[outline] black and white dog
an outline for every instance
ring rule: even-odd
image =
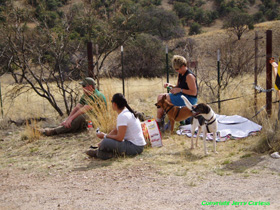
[[[213,142],[214,152],[217,153],[216,148],[216,140],[218,124],[216,119],[216,115],[215,113],[210,106],[203,103],[201,103],[197,105],[193,105],[189,102],[187,98],[183,96],[180,97],[184,100],[184,101],[187,107],[191,109],[194,114],[194,116],[192,121],[191,134],[192,134],[191,141],[191,149],[195,148],[194,147],[193,142],[193,136],[196,128],[198,127],[198,131],[196,139],[196,148],[197,146],[198,138],[200,134],[200,133],[202,129],[203,134],[204,148],[204,152],[206,156],[208,153],[206,145],[206,139],[207,133],[213,133]]]

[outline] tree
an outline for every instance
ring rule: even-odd
[[[229,15],[225,24],[224,23],[224,28],[226,28],[230,31],[231,31],[237,36],[238,40],[240,40],[242,35],[247,31],[250,29],[253,29],[253,18],[249,15],[246,13],[240,12],[233,12]]]
[[[83,74],[87,67],[85,60],[86,56],[86,42],[90,41],[98,46],[98,53],[94,54],[96,63],[94,65],[101,71],[108,57],[117,49],[128,41],[136,38],[139,34],[144,33],[154,36],[155,43],[159,43],[158,40],[166,40],[184,35],[183,31],[179,24],[178,18],[171,12],[161,11],[152,5],[143,7],[141,5],[142,1],[137,2],[130,0],[113,1],[95,0],[85,0],[81,3],[69,8],[63,13],[55,10],[57,3],[62,1],[54,0],[47,2],[51,5],[46,5],[45,1],[28,1],[37,8],[35,11],[28,12],[27,10],[14,9],[11,3],[10,9],[6,9],[4,16],[7,20],[6,24],[0,25],[0,57],[2,69],[12,75],[16,83],[21,84],[27,84],[31,88],[40,96],[45,98],[61,116],[64,112],[62,108],[57,102],[57,99],[51,88],[51,82],[55,82],[63,99],[66,112],[69,114],[77,98],[76,91],[69,86],[67,81],[79,78]],[[154,1],[155,4],[160,1]],[[55,17],[57,14],[60,18]],[[152,42],[150,46],[154,46]]]
[[[138,23],[140,27],[140,32],[144,32],[153,35],[157,36],[161,39],[164,40],[168,40],[174,38],[178,38],[182,37],[186,34],[185,33],[183,29],[180,25],[180,22],[178,18],[175,14],[175,13],[161,9],[157,7],[151,6],[152,7],[141,9],[137,12],[137,14],[138,20],[135,19]]]
[[[38,27],[33,30],[27,27],[27,24],[22,19],[22,13],[16,10],[12,9],[9,14],[9,20],[0,28],[2,44],[5,48],[1,55],[2,65],[13,77],[16,83],[20,84],[24,83],[40,96],[46,99],[61,117],[64,113],[58,102],[57,94],[55,94],[56,90],[52,89],[51,85],[54,81],[59,90],[59,94],[63,99],[66,112],[69,114],[77,101],[77,92],[65,81],[71,77],[71,69],[70,62],[71,58],[75,53],[80,51],[81,43],[74,41],[69,38],[71,31],[68,30],[72,20],[66,18],[64,23],[59,32],[52,31],[47,28]],[[64,68],[70,67],[68,71]]]
[[[134,38],[139,34],[144,33],[150,34],[156,36],[162,40],[167,40],[184,36],[184,31],[180,26],[179,20],[174,13],[162,10],[159,9],[153,6],[145,7],[144,8],[140,5],[128,0],[121,1],[117,1],[106,8],[113,8],[109,11],[115,10],[116,12],[109,15],[111,18],[104,18],[103,14],[101,19],[99,18],[102,13],[97,11],[103,8],[99,3],[97,8],[97,6],[93,4],[86,6],[84,11],[81,15],[79,27],[83,26],[85,32],[90,35],[88,39],[99,46],[99,54],[97,55],[95,66],[98,64],[98,69],[101,70],[106,60],[111,54],[113,52],[128,41]]]
[[[124,63],[125,77],[146,77],[146,78],[162,76],[165,65],[165,60],[164,53],[165,47],[162,43],[160,39],[148,34],[138,34],[135,38],[132,38],[128,41],[124,47]],[[113,62],[118,65],[111,67],[115,70],[110,74],[113,76],[121,77],[121,70],[119,62]],[[118,56],[115,60],[121,60]]]
[[[213,55],[210,57],[216,57],[217,50],[220,49],[220,71],[221,91],[225,90],[229,86],[232,84],[236,77],[240,77],[245,74],[250,73],[252,76],[254,73],[254,67],[253,69],[254,64],[255,50],[251,44],[251,43],[246,40],[239,40],[241,41],[234,40],[230,36],[226,41],[217,45],[215,50],[213,50]],[[217,82],[217,73],[209,71],[209,69],[216,69],[216,62],[213,66],[209,66],[209,63],[205,64],[201,61],[200,66],[205,65],[205,70],[200,70],[201,75],[199,75],[201,80],[207,87],[212,93],[212,96],[216,97],[217,93],[218,86]],[[260,57],[257,71],[260,73],[265,67],[265,62],[263,57],[264,56]],[[236,87],[232,87],[233,89]]]

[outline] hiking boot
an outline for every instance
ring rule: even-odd
[[[97,150],[89,149],[91,150],[86,151],[86,154],[91,157],[97,158]]]
[[[49,136],[53,136],[53,135],[57,134],[55,130],[56,129],[45,129],[43,133],[44,135]]]
[[[40,134],[44,134],[45,130],[46,129],[38,128],[40,129],[36,128],[32,128],[33,130],[40,133]]]

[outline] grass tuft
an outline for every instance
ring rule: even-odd
[[[39,127],[36,121],[34,120],[32,120],[30,124],[29,124],[27,120],[26,122],[26,126],[24,131],[21,136],[21,140],[28,140],[28,144],[29,143],[36,141],[40,139],[41,133],[38,131]]]
[[[87,102],[92,106],[93,110],[92,112],[88,113],[89,119],[93,122],[93,126],[96,128],[100,128],[100,131],[107,133],[114,129],[116,125],[117,113],[112,109],[111,102],[110,102],[114,93],[113,92],[113,88],[109,85],[107,85],[105,90],[104,88],[103,93],[105,95],[107,103],[107,107],[103,100],[99,98],[96,98],[95,102],[89,101]]]
[[[253,151],[258,152],[256,153],[261,153],[279,151],[280,149],[280,132],[279,130],[273,131],[275,130],[266,130],[261,136],[258,142],[254,148],[253,147]]]

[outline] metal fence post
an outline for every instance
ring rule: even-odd
[[[122,78],[123,92],[124,97],[125,95],[125,91],[124,76],[124,69],[123,54],[123,46],[121,46],[121,59],[122,73]]]
[[[169,83],[169,72],[168,59],[168,47],[166,44],[166,52],[165,50],[166,54],[166,69],[167,79],[167,83]],[[169,90],[167,87],[167,91],[169,94]]]
[[[258,36],[258,32],[256,30],[255,35],[255,61],[254,76],[254,82],[256,87],[258,84],[257,76],[258,64],[258,38],[259,40]],[[258,89],[254,88],[254,105],[255,113],[257,113],[257,90]]]
[[[1,81],[0,83],[0,95],[1,105],[1,109],[2,119],[3,117],[3,107],[2,98],[1,85]]]
[[[88,76],[92,78],[94,77],[93,68],[93,55],[92,42],[88,42],[87,44],[87,48],[88,64]]]
[[[98,59],[99,49],[98,44],[95,45],[96,49],[96,71],[97,85],[97,89],[100,90],[100,86],[99,75],[99,66]]]
[[[269,60],[272,56],[272,30],[267,30],[266,33],[266,89],[269,90],[272,88],[272,67],[269,61]],[[269,117],[271,116],[272,104],[272,91],[270,91],[266,93],[266,110]]]
[[[217,63],[218,79],[218,111],[220,115],[221,110],[220,95],[220,89],[221,85],[220,82],[220,49],[218,49],[217,54]]]

